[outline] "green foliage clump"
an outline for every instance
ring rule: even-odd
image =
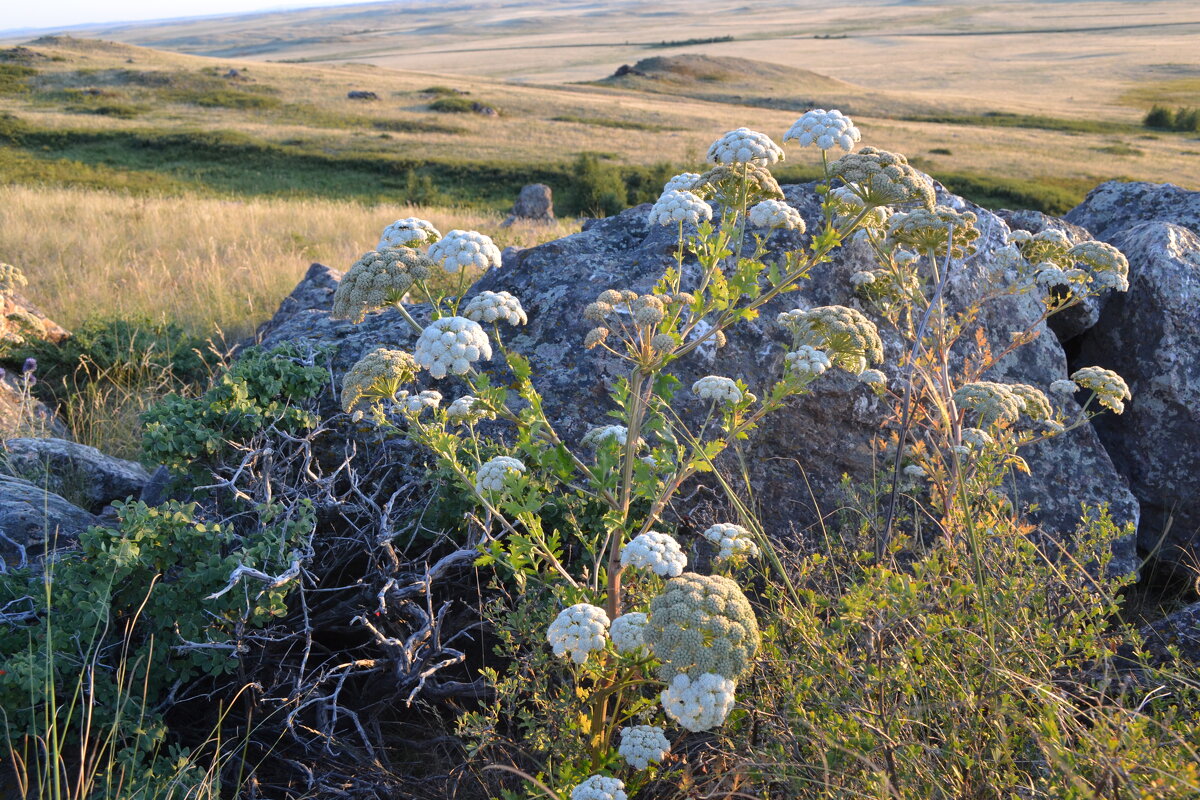
[[[314,365],[297,347],[285,345],[271,350],[251,348],[202,396],[193,399],[171,394],[144,415],[143,457],[146,462],[164,464],[175,473],[200,475],[207,466],[218,462],[235,447],[271,425],[291,435],[313,428],[319,420],[310,403],[326,385],[328,375],[325,369]]]
[[[596,216],[608,216],[619,212],[627,206],[627,190],[619,168],[615,165],[603,162],[599,156],[593,153],[583,153],[578,156],[571,167],[571,181],[565,204],[566,213]]]
[[[1148,128],[1185,132],[1200,132],[1200,108],[1179,107],[1173,111],[1165,107],[1156,105],[1144,116],[1143,125]]]
[[[0,63],[0,94],[14,94],[28,91],[28,80],[39,73],[36,69],[26,66],[8,63]]]
[[[474,109],[473,101],[469,100],[457,95],[443,95],[429,103],[429,109],[436,112],[443,113],[471,113]]]
[[[117,505],[119,521],[115,527],[94,527],[81,535],[77,552],[46,562],[45,571],[29,567],[0,573],[0,604],[15,622],[0,627],[0,701],[9,751],[19,755],[35,781],[46,781],[39,796],[60,796],[50,789],[68,764],[95,759],[118,773],[82,778],[137,783],[176,778],[180,752],[174,747],[170,758],[159,755],[167,733],[160,709],[172,689],[204,675],[214,680],[235,670],[243,634],[285,614],[290,582],[223,591],[240,565],[272,574],[285,572],[313,528],[311,507],[301,504],[285,517],[277,507],[260,507],[246,534],[199,519],[195,506],[173,503],[154,508],[139,502]],[[90,790],[70,796],[92,797]]]

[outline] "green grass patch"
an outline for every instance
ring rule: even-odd
[[[440,96],[457,96],[468,95],[470,92],[443,85],[434,85],[421,90],[420,94]]]
[[[464,134],[470,132],[465,127],[444,121],[419,118],[388,118],[384,119],[363,115],[346,114],[305,103],[289,103],[280,107],[277,114],[271,116],[278,121],[314,128],[335,129],[362,129],[403,133]]]
[[[238,89],[220,88],[218,89],[172,89],[162,93],[163,99],[169,102],[207,107],[214,107],[245,110],[257,110],[276,109],[283,105],[279,99],[268,95],[245,91]]]
[[[898,118],[906,121],[990,127],[1005,127],[1026,128],[1077,133],[1128,133],[1137,132],[1138,128],[1132,124],[1095,120],[1058,118],[1041,115],[1019,114],[1004,112],[988,112],[981,114],[955,114],[909,115]]]
[[[28,91],[28,80],[39,73],[36,69],[18,64],[8,63],[0,63],[0,94],[14,94]]]
[[[434,100],[429,105],[429,110],[441,113],[470,113],[474,111],[474,105],[472,101],[459,96],[441,96]]]
[[[1094,177],[1073,179],[1067,178],[1018,179],[957,172],[953,173],[933,173],[933,177],[939,181],[951,191],[986,208],[993,209],[1003,208],[1030,209],[1057,216],[1062,215],[1080,203],[1089,191],[1103,179]]]
[[[660,132],[681,130],[681,128],[634,121],[589,117],[584,117],[573,115],[559,115],[551,118],[552,121],[567,122],[617,129],[635,130],[651,132]]]
[[[1111,155],[1126,156],[1141,156],[1145,154],[1143,150],[1136,148],[1124,143],[1117,143],[1109,145],[1093,148],[1095,151]]]

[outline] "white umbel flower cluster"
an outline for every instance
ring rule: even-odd
[[[707,155],[707,161],[712,164],[729,165],[754,164],[761,166],[770,166],[784,159],[784,151],[765,134],[742,127],[735,130],[727,132],[711,145]]]
[[[677,675],[660,695],[665,713],[686,729],[693,732],[705,731],[722,724],[732,709],[735,701],[736,682],[715,673],[705,673],[693,680],[683,673]]]
[[[761,228],[782,228],[804,233],[806,229],[806,224],[798,211],[786,203],[778,200],[768,199],[760,202],[750,208],[747,218],[751,225]]]
[[[682,222],[697,226],[702,221],[712,220],[712,210],[708,203],[697,195],[685,190],[669,189],[663,192],[650,211],[648,218],[649,224],[670,225]]]
[[[887,383],[887,376],[883,371],[876,369],[866,369],[859,373],[857,377],[859,382],[867,385],[885,387]]]
[[[647,614],[642,612],[631,612],[619,616],[611,622],[610,636],[618,653],[625,654],[631,654],[645,649],[644,631],[648,621]]]
[[[1072,381],[1080,388],[1094,392],[1099,403],[1119,415],[1124,412],[1124,401],[1131,399],[1131,393],[1124,379],[1114,371],[1095,366],[1080,368],[1070,376]]]
[[[634,769],[644,770],[652,763],[660,763],[670,751],[670,743],[661,727],[645,725],[623,727],[620,732],[621,742],[617,753]]]
[[[414,217],[404,219],[395,221],[384,229],[376,250],[382,250],[389,247],[405,247],[414,248],[439,241],[441,234],[429,221]]]
[[[478,323],[464,317],[454,316],[441,318],[430,323],[423,331],[416,344],[414,355],[418,363],[429,371],[434,378],[443,378],[448,373],[465,374],[473,362],[492,359],[492,350],[487,335]]]
[[[703,537],[720,549],[714,559],[725,560],[740,555],[755,556],[759,555],[759,549],[752,536],[746,528],[732,523],[719,523],[711,526],[702,533]]]
[[[740,402],[743,398],[742,392],[733,380],[725,377],[710,375],[697,380],[693,385],[691,392],[703,400],[733,404]]]
[[[847,152],[853,150],[854,144],[861,140],[861,133],[853,124],[851,119],[837,110],[811,109],[801,116],[789,129],[784,136],[784,142],[795,140],[803,147],[815,146],[822,150],[829,150],[837,146]]]
[[[463,317],[482,323],[491,323],[501,320],[511,325],[522,325],[527,324],[528,318],[518,298],[506,291],[495,292],[483,291],[470,300],[462,313]]]
[[[1049,387],[1051,393],[1063,395],[1068,397],[1073,395],[1080,389],[1074,381],[1066,379],[1060,379],[1052,382]]]
[[[802,345],[794,351],[785,354],[785,368],[799,375],[810,375],[815,377],[821,375],[831,367],[831,361],[826,353],[810,345]]]
[[[405,392],[401,393],[404,409],[409,415],[418,415],[426,408],[435,410],[439,407],[442,400],[442,394],[434,390],[426,390],[414,395]]]
[[[571,794],[571,800],[627,800],[627,795],[625,791],[623,782],[618,779],[599,775],[592,775],[574,788]]]
[[[490,268],[501,266],[501,253],[490,237],[474,231],[452,230],[429,248],[428,255],[431,260],[441,264],[448,273],[456,273],[461,269],[472,266],[485,271]]]
[[[686,172],[673,176],[664,186],[663,192],[674,190],[685,191],[692,191],[702,176],[697,173]]]
[[[453,424],[473,424],[481,420],[495,418],[493,413],[481,408],[477,408],[478,399],[470,395],[464,395],[455,400],[448,406],[446,411],[447,421]]]
[[[601,650],[605,647],[606,631],[611,622],[603,608],[586,603],[578,603],[563,610],[550,625],[547,631],[547,638],[556,656],[569,655],[576,664],[584,663],[591,652]]]
[[[583,445],[598,448],[610,441],[614,441],[623,448],[627,443],[628,437],[628,430],[625,426],[617,425],[608,425],[593,428],[586,432],[581,440]]]
[[[622,548],[620,560],[621,566],[648,569],[661,577],[676,577],[682,573],[686,565],[686,556],[675,539],[669,535],[653,531],[648,531],[637,536]]]
[[[498,493],[505,491],[505,485],[509,477],[526,472],[526,466],[518,459],[507,456],[496,456],[481,465],[477,473],[475,487],[477,492],[482,495],[489,492]]]

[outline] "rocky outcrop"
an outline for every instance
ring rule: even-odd
[[[1181,226],[1166,222],[1142,222],[1118,229],[1103,225],[1112,243],[1124,252],[1130,261],[1130,291],[1109,299],[1096,325],[1082,337],[1077,363],[1111,368],[1125,378],[1133,396],[1122,416],[1104,415],[1095,422],[1098,433],[1141,504],[1142,516],[1138,543],[1145,552],[1156,552],[1168,561],[1195,564],[1200,552],[1200,236]],[[1177,197],[1170,187],[1163,187],[1165,196]],[[1199,210],[1200,193],[1191,194]],[[1138,190],[1134,196],[1145,199],[1148,193]]]
[[[518,221],[526,221],[544,223],[549,223],[555,220],[551,188],[544,184],[531,184],[523,187],[508,216],[501,226],[507,227]]]
[[[1140,222],[1153,221],[1168,222],[1188,229],[1200,235],[1200,192],[1189,191],[1172,184],[1110,181],[1098,186],[1089,193],[1082,204],[1071,210],[1065,217],[1066,221],[1087,229],[1096,239],[1112,243],[1112,237],[1122,230]]]
[[[1184,662],[1200,666],[1200,603],[1194,603],[1178,610],[1155,622],[1142,628],[1140,633],[1150,654],[1154,660],[1161,663],[1174,661],[1173,650],[1177,650],[1180,657]]]
[[[529,324],[510,335],[511,346],[531,359],[548,410],[565,436],[573,440],[604,419],[611,406],[607,391],[624,371],[616,358],[580,347],[589,326],[581,309],[607,287],[647,292],[674,258],[675,232],[665,227],[647,225],[645,206],[591,224],[584,232],[516,253],[513,264],[487,274],[472,291],[509,291],[520,297],[529,315]],[[754,499],[774,535],[782,538],[813,529],[841,504],[839,484],[844,474],[865,482],[881,471],[877,452],[870,446],[884,418],[884,407],[875,395],[849,375],[833,370],[816,382],[814,394],[792,401],[746,444]],[[672,366],[686,388],[699,377],[715,373],[743,379],[759,394],[780,374],[786,337],[773,323],[776,313],[801,306],[860,305],[850,290],[850,275],[870,266],[867,248],[853,244],[840,250],[831,263],[820,265],[800,291],[777,298],[754,320],[733,331],[726,349],[702,348]],[[1082,504],[1109,503],[1118,521],[1137,522],[1138,507],[1091,428],[1087,426],[1037,447],[1026,454],[1035,479],[1019,479],[1013,498],[1022,506],[1037,505],[1037,517],[1048,532],[1060,536],[1074,530]],[[359,326],[330,319],[327,310],[310,304],[333,273],[313,268],[279,315],[260,330],[264,343],[305,342],[334,345],[334,368],[343,370],[380,343],[409,348],[415,338],[395,310],[372,314]],[[1041,322],[1041,302],[1029,294],[992,303],[978,320],[979,335],[992,343],[1007,343],[1011,331],[1032,325],[1039,336],[1000,365],[1000,375],[1044,386],[1068,374],[1064,350]],[[978,254],[954,268],[947,293],[952,308],[962,308],[989,288],[988,267],[992,252],[1003,245],[1008,228],[1001,218],[942,191],[939,202],[977,213],[981,232]],[[815,229],[821,214],[812,185],[785,187],[789,200]],[[705,413],[701,403],[685,389],[678,394],[680,411],[694,419]],[[777,231],[771,242],[774,248],[799,246],[803,238]],[[1123,543],[1117,560],[1122,568],[1134,567],[1132,542]],[[895,365],[900,351],[899,339],[886,336],[887,361]],[[410,306],[419,321],[426,317],[423,307]]]
[[[89,511],[98,512],[113,501],[139,497],[149,478],[147,471],[139,464],[109,456],[92,447],[56,438],[17,438],[8,440],[0,454],[3,470],[60,494],[72,496]]]
[[[97,523],[97,518],[88,512],[72,504],[60,496],[28,481],[0,474],[0,535],[0,558],[8,565],[19,564],[23,558],[34,560],[43,556],[47,549],[60,548],[75,540],[78,534]]]
[[[66,436],[67,432],[52,410],[33,397],[23,375],[0,371],[0,438],[16,435],[44,435]],[[24,340],[37,339],[60,342],[71,334],[49,318],[19,293],[0,291],[0,342],[18,343]]]

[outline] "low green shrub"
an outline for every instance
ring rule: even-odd
[[[183,397],[173,393],[144,414],[143,460],[150,464],[163,464],[178,475],[204,476],[206,468],[233,453],[235,448],[271,425],[286,433],[296,433],[313,428],[318,420],[312,402],[328,383],[327,369],[313,365],[313,356],[293,346],[282,346],[271,350],[252,348],[241,354],[235,364],[216,381],[215,385],[199,397]]]
[[[1154,105],[1143,119],[1143,125],[1148,128],[1184,132],[1200,132],[1200,108],[1179,107],[1173,111],[1166,107]]]
[[[89,528],[70,557],[50,558],[43,569],[23,568],[0,573],[0,604],[7,621],[0,629],[0,703],[8,753],[25,797],[184,798],[207,779],[191,762],[189,751],[169,741],[162,711],[176,690],[201,676],[218,684],[236,669],[244,635],[285,614],[292,581],[233,587],[239,566],[273,575],[286,572],[313,529],[312,513],[306,505],[295,505],[286,516],[279,508],[260,507],[243,533],[201,520],[194,505],[171,503],[155,508],[139,503],[119,504],[117,526]]]
[[[474,110],[473,101],[469,100],[457,95],[443,95],[429,103],[429,110],[442,113],[470,113]]]
[[[37,75],[38,71],[32,67],[9,63],[0,63],[0,94],[14,94],[28,91],[28,80]]]

